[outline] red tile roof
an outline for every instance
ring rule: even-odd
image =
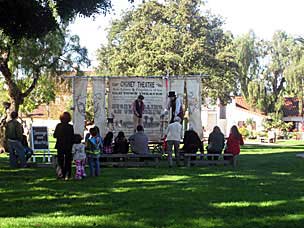
[[[236,105],[236,107],[247,110],[248,111],[252,113],[261,114],[259,115],[264,115],[266,114],[256,109],[251,107],[246,101],[244,97],[240,96],[235,96],[234,98]]]
[[[234,97],[236,105],[236,106],[247,110],[251,110],[250,105],[246,102],[244,98],[240,96],[236,96]]]
[[[284,117],[293,116],[300,116],[299,109],[299,99],[294,97],[295,98],[290,97],[286,97],[284,98],[283,115]]]

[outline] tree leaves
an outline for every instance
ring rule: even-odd
[[[210,14],[202,14],[201,7],[201,1],[179,0],[169,0],[162,4],[156,1],[150,1],[142,4],[136,9],[125,12],[121,19],[113,22],[109,30],[108,40],[108,44],[101,47],[98,52],[99,68],[100,73],[108,75],[136,75],[140,76],[153,75],[177,75],[210,74],[208,85],[210,94],[215,100],[220,95],[222,102],[227,102],[229,95],[234,89],[234,67],[230,68],[227,66],[234,66],[233,59],[225,49],[232,41],[230,34],[224,33],[221,27],[222,20]],[[217,88],[221,91],[216,92]],[[226,86],[222,87],[224,82]]]
[[[88,17],[100,13],[106,14],[111,8],[111,0],[51,0],[53,1],[45,0],[0,0],[0,30],[2,29],[5,34],[13,40],[17,41],[23,38],[40,38],[53,31],[60,28],[64,24],[71,22],[76,16]],[[133,3],[133,0],[129,1]]]

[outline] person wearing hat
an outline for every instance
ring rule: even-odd
[[[143,125],[143,120],[142,120],[144,108],[144,104],[143,99],[144,101],[144,96],[140,94],[138,97],[132,104],[133,120],[134,132],[136,132],[136,129],[138,125]]]
[[[174,118],[174,122],[169,124],[166,130],[166,136],[165,136],[167,141],[168,159],[169,167],[172,167],[172,151],[174,145],[174,150],[176,161],[177,166],[181,165],[180,164],[180,153],[179,149],[181,137],[182,126],[180,122],[181,122],[181,118],[177,116]]]
[[[171,107],[171,118],[170,123],[173,123],[176,116],[180,117],[182,123],[183,119],[183,113],[182,102],[181,98],[177,97],[175,93],[175,91],[169,91],[168,97],[169,97],[168,109],[169,111]]]

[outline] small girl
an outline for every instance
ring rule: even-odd
[[[102,139],[99,134],[97,126],[92,128],[90,128],[90,137],[87,139],[86,144],[86,150],[88,158],[89,168],[90,166],[90,176],[99,176],[100,174],[100,164],[99,159],[102,146]]]
[[[103,148],[103,153],[108,154],[112,154],[113,152],[112,141],[113,143],[113,131],[112,133],[111,131],[107,133],[104,139]]]
[[[114,147],[113,152],[117,154],[127,154],[129,150],[129,144],[124,134],[124,132],[120,131],[114,141]]]
[[[73,160],[74,160],[76,168],[75,179],[79,180],[86,176],[85,171],[85,164],[86,156],[85,149],[85,145],[81,143],[82,138],[81,135],[77,134],[75,134],[74,137],[74,143],[72,147]]]

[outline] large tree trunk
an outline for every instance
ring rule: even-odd
[[[10,98],[10,102],[11,104],[8,110],[6,110],[6,114],[2,119],[0,123],[0,151],[2,151],[7,148],[6,147],[5,138],[5,125],[9,116],[9,114],[13,111],[14,111],[18,112],[19,110],[20,105],[24,103],[24,98],[28,96],[30,93],[35,87],[37,83],[39,75],[37,70],[32,83],[30,87],[24,92],[21,91],[13,79],[13,75],[8,66],[9,57],[10,53],[10,51],[8,48],[7,53],[3,54],[2,53],[2,58],[0,58],[0,71],[4,77],[6,85],[8,86],[8,90]]]

